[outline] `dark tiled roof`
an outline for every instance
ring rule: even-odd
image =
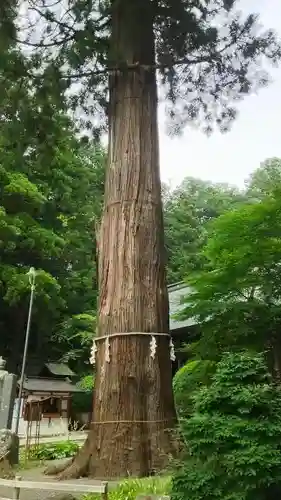
[[[31,359],[33,358],[27,360],[26,372],[28,376],[32,377],[36,377],[40,376],[41,372],[46,370],[53,375],[67,377],[73,377],[75,374],[65,363],[51,362],[46,363],[38,362],[38,359]]]
[[[67,380],[60,380],[44,378],[30,377],[25,380],[23,387],[24,391],[33,392],[45,392],[49,393],[56,392],[67,392],[71,393],[78,392],[83,392],[83,390],[78,387]]]
[[[46,363],[45,365],[49,371],[51,373],[54,375],[67,377],[71,377],[75,375],[75,373],[69,368],[67,364],[63,363],[62,363],[48,362],[50,363]]]
[[[32,359],[28,359],[27,361],[26,370],[26,374],[31,377],[38,376],[44,365],[42,363],[38,363],[38,359],[37,361],[33,361]]]
[[[168,286],[169,303],[170,313],[170,331],[172,332],[179,329],[188,327],[193,326],[197,324],[196,320],[192,318],[189,318],[185,320],[181,320],[175,319],[175,315],[181,312],[181,310],[187,305],[182,303],[182,300],[191,293],[191,288],[184,283],[179,283]]]

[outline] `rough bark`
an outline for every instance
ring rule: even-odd
[[[148,0],[116,0],[113,5],[112,42],[111,62],[119,66],[123,64],[136,65],[134,70],[117,71],[110,75],[109,158],[107,174],[104,211],[99,237],[99,320],[97,337],[124,332],[147,332],[148,336],[140,335],[117,336],[110,339],[110,362],[105,362],[105,340],[97,341],[98,346],[93,411],[93,420],[89,436],[82,451],[63,474],[63,478],[86,474],[99,478],[109,478],[129,476],[146,476],[166,466],[169,455],[174,451],[174,438],[171,430],[174,426],[176,417],[172,390],[172,375],[168,336],[158,336],[155,360],[150,357],[150,332],[168,333],[169,329],[168,312],[168,298],[166,285],[163,223],[159,166],[159,153],[157,119],[157,95],[153,30],[152,2]]]

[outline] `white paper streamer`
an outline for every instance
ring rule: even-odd
[[[176,361],[175,349],[174,346],[172,338],[171,338],[169,343],[170,351],[170,360],[174,362],[175,361]]]
[[[103,392],[104,388],[105,374],[105,363],[103,363],[103,365],[101,367],[101,380],[99,394],[99,401],[102,401]]]
[[[155,336],[151,336],[150,347],[150,356],[153,360],[154,359],[156,354],[157,344],[156,338]]]
[[[97,348],[95,340],[93,340],[92,348],[91,349],[90,354],[90,358],[89,360],[91,365],[95,365],[96,360],[96,356]]]
[[[105,362],[110,363],[110,346],[109,339],[107,336],[105,343]]]

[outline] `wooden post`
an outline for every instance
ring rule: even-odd
[[[19,500],[20,496],[20,487],[16,487],[14,488],[13,499],[15,500]],[[17,481],[21,481],[22,478],[20,476],[16,476],[15,479]]]
[[[108,500],[108,482],[104,482],[103,485],[104,483],[104,493],[102,493],[101,498],[102,496],[102,500]]]

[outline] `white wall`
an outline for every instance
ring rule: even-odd
[[[68,435],[68,418],[58,417],[60,418],[42,418],[40,425],[40,437],[48,436],[63,435]],[[25,437],[27,432],[27,428],[28,422],[22,418],[22,409],[24,400],[22,398],[21,405],[19,425],[19,437]],[[12,430],[13,432],[15,429],[16,421],[18,410],[18,399],[16,399],[13,413]],[[35,436],[36,432],[36,422],[32,422],[31,433],[32,436]]]

